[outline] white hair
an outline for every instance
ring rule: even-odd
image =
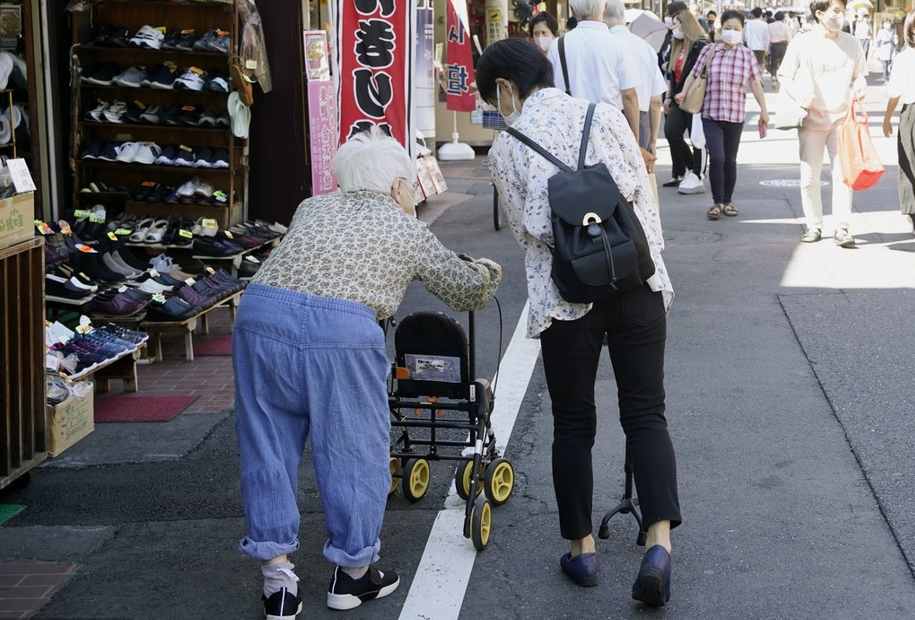
[[[373,126],[370,130],[353,135],[337,151],[333,165],[340,189],[345,192],[360,190],[369,190],[389,192],[395,180],[402,177],[413,183],[416,173],[407,153],[401,145],[377,126]]]
[[[582,20],[591,19],[600,21],[603,17],[603,8],[607,0],[570,0],[570,5],[577,19]]]
[[[625,25],[625,6],[623,0],[607,0],[607,7],[604,14],[604,20],[612,20]]]

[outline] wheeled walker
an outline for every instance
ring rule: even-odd
[[[417,312],[403,319],[395,330],[395,357],[389,401],[392,418],[392,441],[390,459],[392,480],[390,494],[400,485],[407,500],[417,501],[425,495],[430,483],[430,461],[454,461],[458,463],[454,481],[458,497],[466,501],[463,535],[470,539],[477,550],[485,549],[489,541],[492,525],[492,507],[504,504],[513,492],[514,472],[511,462],[500,455],[490,421],[494,406],[494,395],[489,380],[475,378],[474,314],[469,312],[469,340],[458,320],[439,312]]]

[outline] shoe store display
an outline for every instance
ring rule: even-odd
[[[144,25],[128,40],[128,47],[137,47],[147,49],[160,49],[165,36],[163,31],[148,25]]]

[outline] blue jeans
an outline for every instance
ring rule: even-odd
[[[390,421],[386,385],[388,363],[383,332],[372,309],[358,303],[317,296],[252,283],[242,297],[233,334],[236,430],[240,454],[240,480],[248,535],[240,541],[239,550],[257,559],[268,560],[297,550],[300,516],[296,501],[298,469],[309,433],[311,437],[312,459],[325,514],[326,538],[323,555],[332,563],[352,569],[377,562],[380,533],[390,481],[388,465]]]
[[[714,204],[730,204],[736,184],[737,174],[737,156],[744,124],[708,119],[703,119],[703,127],[709,152],[709,178]]]

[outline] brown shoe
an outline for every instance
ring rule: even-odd
[[[708,210],[707,214],[707,218],[711,220],[718,220],[720,216],[722,209],[722,205],[716,204]]]

